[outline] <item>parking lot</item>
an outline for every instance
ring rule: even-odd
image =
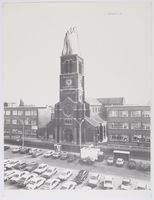
[[[101,162],[95,162],[94,165],[88,165],[80,164],[78,159],[77,158],[74,162],[68,163],[67,160],[53,159],[52,157],[46,158],[43,155],[43,154],[35,158],[34,158],[30,155],[26,154],[14,153],[11,152],[11,148],[5,151],[5,159],[13,159],[25,161],[27,163],[33,162],[48,164],[48,166],[53,166],[57,168],[57,173],[51,177],[54,178],[58,178],[60,173],[65,169],[69,169],[72,170],[72,176],[70,176],[68,180],[73,180],[77,174],[78,174],[79,170],[84,169],[89,171],[89,174],[93,172],[99,173],[102,181],[104,176],[112,176],[113,180],[114,189],[119,189],[119,185],[121,184],[123,177],[130,178],[131,178],[132,184],[132,190],[136,187],[138,183],[142,182],[150,186],[150,172],[146,172],[135,170],[131,170],[127,168],[126,163],[123,167],[109,166],[107,164],[105,159]],[[10,184],[10,183],[6,181],[5,184],[5,189],[20,189],[22,188],[18,188],[16,184]],[[88,178],[90,177],[87,177],[82,184],[78,185],[75,189],[80,189],[88,184]],[[56,189],[60,189],[63,183],[62,181],[56,188]],[[45,153],[49,150],[42,150],[44,154]],[[99,189],[99,185],[96,187],[92,189]]]

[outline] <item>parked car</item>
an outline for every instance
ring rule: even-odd
[[[80,189],[85,190],[90,190],[93,189],[89,186],[84,186]]]
[[[11,150],[12,153],[16,153],[20,152],[21,147],[13,147]]]
[[[25,154],[29,152],[29,148],[25,147],[22,147],[20,150],[20,151],[21,154]]]
[[[24,170],[27,171],[31,172],[37,168],[39,164],[35,162],[30,162],[32,163],[28,164]]]
[[[32,153],[32,157],[35,158],[43,154],[42,150],[37,150]]]
[[[63,172],[59,175],[59,179],[62,181],[66,180],[72,175],[72,171],[67,169],[68,170],[61,171]]]
[[[77,183],[72,181],[68,181],[66,182],[62,185],[60,189],[63,190],[74,190],[76,188],[77,184]]]
[[[122,158],[117,158],[116,162],[116,166],[121,167],[124,165],[124,159]]]
[[[91,173],[88,181],[88,186],[95,187],[97,187],[100,181],[100,175],[97,173]]]
[[[39,164],[39,166],[32,172],[35,173],[40,174],[46,171],[48,167],[48,165],[46,164]]]
[[[144,190],[148,189],[148,187],[146,183],[145,183],[140,182],[136,185],[135,190]]]
[[[33,190],[38,188],[42,185],[43,185],[46,180],[47,179],[37,176],[39,177],[35,177],[30,180],[30,181],[26,186],[27,189],[29,190]]]
[[[68,157],[67,161],[70,162],[72,162],[76,160],[76,156],[72,154],[71,153]]]
[[[62,152],[60,158],[62,160],[67,160],[68,157],[68,153],[66,152]]]
[[[23,169],[27,166],[26,162],[22,161],[20,161],[14,168],[19,170]]]
[[[10,147],[11,146],[5,145],[4,146],[4,150],[8,150]]]
[[[60,179],[51,179],[47,180],[44,184],[44,185],[41,186],[40,189],[45,190],[51,190],[56,188],[60,183],[61,182]]]
[[[44,172],[41,176],[42,177],[48,179],[52,177],[53,175],[57,173],[57,168],[55,167],[51,167],[47,169],[48,170]]]
[[[105,176],[103,180],[100,184],[100,188],[106,190],[113,190],[114,189],[113,182],[113,178],[110,176]]]
[[[36,151],[38,150],[35,148],[30,148],[28,154],[31,155]]]
[[[24,175],[29,174],[29,172],[25,171],[20,171],[16,172],[9,180],[11,184],[12,183],[13,184],[18,182],[20,178]]]
[[[107,162],[108,165],[113,165],[114,163],[114,158],[112,157],[108,157]]]
[[[136,161],[135,160],[131,160],[127,163],[129,164],[127,165],[129,169],[136,169]]]
[[[52,156],[55,160],[56,159],[60,158],[61,154],[60,152],[54,152]]]
[[[88,157],[86,158],[80,159],[79,161],[81,164],[92,165],[95,163],[93,162],[95,161],[91,160],[92,159]]]
[[[55,151],[53,150],[49,151],[48,150],[45,154],[44,152],[44,157],[48,158],[52,156]]]
[[[24,187],[30,182],[32,178],[34,178],[38,176],[39,175],[33,173],[31,174],[26,174],[22,176],[19,180],[17,184],[18,187]]]
[[[13,169],[19,162],[19,160],[13,160],[4,166],[6,167],[4,168],[9,169]]]
[[[10,177],[11,179],[11,175],[12,177],[14,173],[18,171],[19,170],[8,170],[10,171],[6,171],[4,174],[4,181],[7,181]]]
[[[123,177],[122,182],[120,186],[120,189],[124,190],[128,190],[132,189],[132,185],[131,180],[130,178],[124,178]]]
[[[81,184],[88,176],[88,172],[89,173],[87,170],[83,170],[83,169],[79,171],[77,175],[74,179],[73,181],[77,183],[77,184]]]

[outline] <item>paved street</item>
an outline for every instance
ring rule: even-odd
[[[44,158],[43,155],[40,156],[36,158],[32,158],[32,156],[27,154],[22,155],[24,154],[17,153],[13,154],[10,149],[5,151],[5,159],[8,158],[13,158],[17,159],[22,160],[28,163],[35,161],[39,163],[45,163],[49,165],[50,166],[54,166],[58,168],[58,172],[52,177],[54,178],[58,177],[59,173],[64,169],[70,169],[73,171],[73,175],[68,180],[72,180],[77,174],[80,169],[85,169],[89,171],[90,172],[96,172],[101,174],[101,177],[108,175],[111,175],[114,179],[114,185],[116,189],[117,189],[120,184],[123,177],[127,177],[131,178],[134,188],[138,181],[139,182],[144,182],[148,183],[149,186],[150,184],[150,173],[148,172],[144,172],[136,170],[131,170],[129,169],[125,166],[121,168],[119,168],[115,166],[108,166],[105,159],[103,162],[96,162],[93,166],[81,165],[76,159],[76,161],[72,163],[68,163],[67,160],[63,160],[50,158]],[[16,185],[10,185],[9,183],[5,183],[5,189],[17,189]],[[84,185],[87,183],[88,179],[86,179],[83,184],[82,184],[76,188],[79,189]],[[61,183],[57,189],[59,189],[60,188],[62,184]],[[42,150],[45,152],[48,150]]]

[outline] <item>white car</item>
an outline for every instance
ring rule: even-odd
[[[6,169],[13,169],[19,162],[19,160],[13,160],[11,161],[7,164],[5,166]]]
[[[122,181],[121,186],[120,184],[120,189],[125,190],[131,190],[132,188],[132,186],[131,179],[127,178],[123,178]]]
[[[32,178],[26,186],[27,189],[30,190],[36,189],[40,187],[42,185],[43,185],[46,180],[47,179],[37,176],[39,177],[36,177]]]
[[[104,176],[103,185],[102,189],[109,190],[110,190],[114,189],[113,182],[113,178],[110,176],[106,176],[105,178]]]
[[[49,151],[47,151],[44,155],[44,157],[48,158],[52,156],[55,151],[53,150]]]
[[[44,172],[41,176],[42,177],[48,179],[52,177],[53,175],[57,173],[57,168],[55,167],[51,167],[47,169],[48,170]]]
[[[18,184],[17,182],[18,187],[24,187],[30,182],[32,178],[38,177],[38,175],[34,173],[29,174],[31,173],[27,174],[26,174],[21,177],[18,181]]]
[[[30,173],[26,171],[18,171],[18,173],[16,173],[11,177],[9,181],[11,182],[9,183],[13,183],[11,184],[16,183],[17,183],[22,176]]]
[[[60,189],[64,190],[62,189],[71,190],[72,190],[76,188],[77,185],[78,184],[72,181],[68,181],[66,182],[62,185]]]
[[[50,190],[54,189],[59,185],[61,181],[58,179],[50,179],[46,181],[43,186],[40,187],[40,189],[46,190]]]
[[[147,190],[148,189],[148,185],[145,183],[140,182],[140,183],[137,184],[135,188],[135,190]]]
[[[80,189],[85,190],[91,190],[92,188],[88,186],[84,186]]]
[[[16,153],[20,152],[21,147],[15,147],[14,148],[13,147],[11,151],[13,152],[11,153]]]
[[[94,187],[98,186],[98,185],[100,181],[100,175],[97,173],[91,173],[88,181],[88,185]]]
[[[10,171],[6,171],[4,174],[4,181],[6,181],[10,178],[8,177],[11,177],[12,174],[12,177],[14,173],[18,171],[19,170],[8,170]]]
[[[122,158],[117,158],[116,163],[117,166],[122,167],[124,164],[124,159]]]
[[[70,170],[65,170],[59,175],[59,179],[63,181],[68,179],[72,174],[72,171]]]
[[[48,165],[46,164],[39,164],[39,166],[32,172],[35,173],[40,174],[46,171],[48,167]]]

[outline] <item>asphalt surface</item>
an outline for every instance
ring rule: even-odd
[[[84,169],[88,170],[90,173],[93,172],[99,173],[101,175],[101,179],[103,179],[103,177],[108,175],[113,177],[114,181],[114,188],[117,189],[121,183],[123,177],[131,178],[133,185],[133,189],[140,182],[144,182],[150,186],[150,172],[146,172],[135,170],[131,170],[126,167],[126,163],[124,167],[108,166],[105,160],[101,162],[95,162],[95,164],[91,166],[84,165],[79,163],[78,160],[77,160],[72,163],[68,163],[67,160],[54,159],[50,157],[51,158],[44,158],[43,155],[40,156],[36,158],[32,158],[32,156],[27,154],[13,153],[12,154],[11,149],[7,149],[9,150],[4,151],[4,158],[6,159],[8,158],[22,160],[26,162],[27,163],[29,163],[33,161],[40,163],[44,163],[50,165],[48,166],[53,166],[57,167],[58,171],[52,178],[57,178],[64,168],[65,169],[70,169],[73,171],[73,175],[67,180],[72,180],[78,173],[79,170]],[[17,187],[16,185],[12,185],[7,182],[3,184],[5,189],[22,189]],[[87,185],[88,179],[88,177],[81,185],[77,186],[76,190],[77,189],[81,189],[84,185]],[[56,188],[57,189],[61,188],[62,183]],[[47,150],[43,150],[43,152],[49,151]],[[95,188],[93,189],[99,189],[97,188],[99,187]]]

